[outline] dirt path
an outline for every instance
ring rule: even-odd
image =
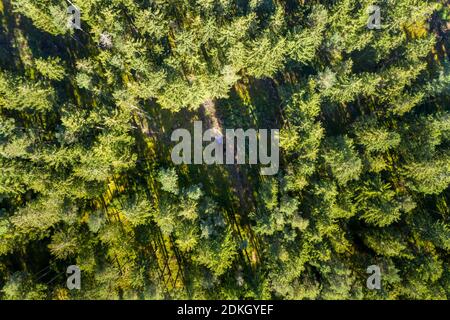
[[[240,170],[239,165],[226,165],[228,171],[232,179],[232,183],[235,193],[239,199],[240,203],[240,207],[243,211],[248,212],[249,206],[253,201],[252,193],[249,189],[249,184],[246,178],[242,175]],[[200,110],[202,114],[205,128],[213,128],[217,130],[218,134],[224,135],[226,133],[221,120],[218,116],[215,103],[213,100],[208,100],[204,103],[203,103]]]

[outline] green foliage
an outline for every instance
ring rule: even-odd
[[[450,11],[447,1],[415,0],[381,1],[382,29],[367,29],[367,7],[375,3],[368,0],[317,1],[260,1],[188,0],[166,1],[74,1],[81,8],[82,30],[67,29],[67,2],[52,0],[17,0],[0,2],[0,224],[0,299],[448,299],[450,295],[450,214],[449,203],[450,167],[450,71],[448,30]],[[280,128],[280,168],[275,176],[259,176],[259,165],[173,165],[170,160],[172,132],[179,127],[189,129],[195,120],[223,132],[228,128]],[[82,269],[82,291],[65,289],[66,267],[75,264]],[[382,289],[367,289],[367,266],[378,265],[382,273]]]
[[[358,157],[354,148],[354,144],[352,140],[346,136],[342,136],[331,139],[326,147],[326,153],[324,153],[324,158],[326,163],[331,169],[333,175],[339,184],[343,185],[352,180],[357,180],[362,170],[362,161]]]
[[[37,71],[42,74],[42,76],[51,80],[55,80],[59,81],[63,79],[65,75],[64,67],[61,65],[61,61],[59,58],[49,59],[44,59],[40,58],[35,61]]]
[[[178,186],[178,177],[176,173],[174,168],[172,168],[167,170],[163,169],[159,170],[157,179],[162,185],[162,190],[172,193],[176,195],[179,191]]]

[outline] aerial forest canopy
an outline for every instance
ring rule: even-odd
[[[445,0],[246,0],[0,0],[0,299],[450,299],[450,3]],[[178,128],[192,129],[194,121],[202,121],[205,128],[280,129],[280,166],[276,176],[260,175],[260,165],[173,164],[171,133]],[[73,264],[81,269],[81,290],[68,290],[66,269]],[[366,285],[368,266],[379,266],[382,277],[380,290],[370,290]],[[80,8],[81,28],[69,28],[67,7],[71,5]],[[368,28],[369,6],[380,7],[381,28]]]

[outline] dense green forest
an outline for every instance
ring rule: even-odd
[[[0,0],[0,299],[450,299],[450,2],[446,0],[115,0]],[[275,176],[260,175],[260,165],[175,165],[171,159],[171,133],[178,128],[192,129],[194,121],[202,121],[206,128],[280,129],[280,169]],[[366,288],[367,266],[379,265],[382,277],[380,291]],[[68,290],[66,268],[72,264],[81,268],[81,290]],[[81,29],[69,28],[67,8],[72,4],[81,10]],[[380,6],[381,28],[367,28],[370,5]]]

